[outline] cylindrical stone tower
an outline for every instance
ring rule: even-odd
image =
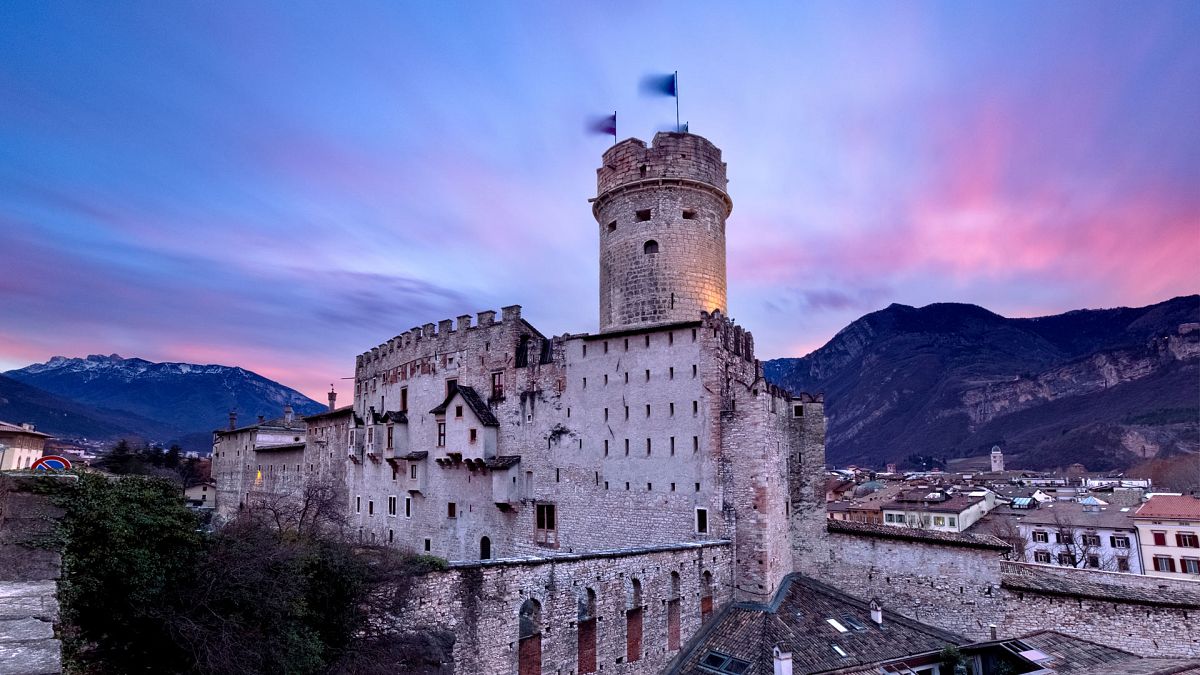
[[[650,147],[633,137],[617,144],[603,154],[603,165],[598,171],[598,195],[592,202],[600,238],[600,328],[602,332],[670,322],[698,320],[702,311],[727,313],[725,222],[733,207],[726,190],[726,166],[721,157],[721,151],[705,138],[693,134],[660,132],[656,134]]]

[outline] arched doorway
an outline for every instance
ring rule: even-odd
[[[480,552],[479,556],[481,560],[488,560],[492,558],[491,543],[489,537],[483,536],[480,541]]]
[[[522,604],[519,613],[519,626],[518,675],[541,675],[541,607],[537,600],[530,598]]]

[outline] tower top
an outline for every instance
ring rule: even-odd
[[[722,159],[722,151],[704,137],[690,133],[672,132],[657,132],[649,148],[642,139],[628,138],[612,146],[603,154],[602,165],[597,171],[597,203],[613,190],[660,179],[680,179],[705,185],[719,192],[731,212],[732,203],[727,194],[726,164]]]

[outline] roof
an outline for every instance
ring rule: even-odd
[[[971,496],[963,494],[956,494],[946,499],[938,501],[915,501],[910,497],[903,499],[899,498],[883,505],[884,510],[911,511],[915,510],[944,513],[960,513],[983,501],[985,497],[979,496]],[[923,490],[928,494],[932,494],[933,490]]]
[[[733,603],[706,623],[665,672],[683,674],[709,674],[699,666],[711,651],[750,663],[743,675],[770,675],[773,671],[773,650],[776,646],[792,653],[794,674],[822,673],[921,654],[939,651],[948,644],[965,644],[967,640],[955,634],[885,611],[882,627],[871,622],[869,604],[809,578],[794,574],[787,576],[770,605],[751,603]],[[847,654],[842,657],[833,650],[835,644]],[[831,618],[845,629],[840,630],[829,623]]]
[[[444,415],[448,407],[455,397],[461,395],[464,401],[484,426],[499,426],[499,421],[473,387],[459,385],[450,391],[445,400],[438,406],[429,411],[436,415]]]
[[[1041,666],[1061,675],[1101,673],[1121,673],[1125,675],[1165,675],[1174,673],[1193,672],[1200,667],[1200,659],[1176,658],[1143,658],[1131,653],[1050,630],[1033,633],[1004,643],[1018,649],[1025,647],[1039,651],[1048,658],[1034,660]]]
[[[297,450],[303,450],[306,445],[304,442],[297,442],[293,443],[281,444],[276,445],[256,446],[254,449],[256,453],[263,452],[279,452]]]
[[[1144,588],[1130,585],[1117,578],[1123,574],[1112,572],[1101,572],[1085,575],[1062,575],[1057,568],[1040,566],[1033,563],[1006,563],[1002,571],[1001,586],[1007,589],[1067,597],[1073,599],[1088,598],[1111,603],[1128,603],[1188,609],[1200,609],[1200,583],[1195,591],[1176,584],[1169,593],[1157,588]],[[1105,583],[1106,575],[1114,575],[1113,583]]]
[[[408,422],[406,411],[386,411],[382,413],[376,412],[373,406],[368,409],[368,419],[371,424],[381,424],[392,423],[407,424]]]
[[[397,459],[412,461],[422,460],[428,458],[428,451],[413,451],[396,458]]]
[[[646,333],[650,333],[678,329],[696,328],[702,326],[702,321],[697,320],[655,324],[649,325],[632,327],[600,333],[576,335],[571,337],[590,341],[618,338]]]
[[[922,542],[954,546],[1002,551],[1007,551],[1011,549],[1010,545],[991,535],[974,533],[953,532],[836,520],[827,520],[827,532],[907,541]]]
[[[303,417],[306,421],[328,417],[354,414],[353,413],[353,405],[349,405],[330,410]]]
[[[521,457],[522,456],[517,455],[513,456],[498,456],[486,462],[487,468],[495,470],[496,469],[507,469],[520,463]]]
[[[1134,517],[1139,518],[1169,518],[1192,519],[1200,520],[1200,497],[1189,496],[1155,495],[1139,508]]]
[[[300,431],[306,431],[307,425],[305,418],[295,415],[289,423],[283,416],[232,429],[219,429],[214,432],[221,435],[241,432],[261,428],[279,428]]]
[[[1088,511],[1083,504],[1076,502],[1052,502],[1036,508],[1021,510],[999,509],[994,512],[998,515],[1016,518],[1018,523],[1032,525],[1061,526],[1075,528],[1099,528],[1135,530],[1132,519],[1133,509],[1123,512],[1119,506],[1100,507],[1098,511]]]
[[[50,435],[30,429],[27,429],[19,424],[14,424],[6,422],[0,421],[0,433],[7,434],[19,434],[43,437],[44,438],[50,438]]]

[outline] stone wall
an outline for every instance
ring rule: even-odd
[[[61,672],[61,643],[55,638],[53,627],[58,618],[59,607],[56,595],[61,563],[61,555],[45,546],[45,540],[52,532],[55,520],[63,516],[63,511],[50,503],[50,497],[35,492],[36,480],[73,481],[74,476],[57,476],[50,478],[0,475],[0,673],[7,675],[41,675]]]
[[[702,599],[711,592],[710,606],[714,612],[731,599],[732,551],[729,542],[715,542],[578,554],[546,559],[503,560],[456,564],[444,572],[435,572],[420,578],[408,594],[414,601],[403,611],[400,629],[437,629],[450,631],[457,637],[453,651],[454,672],[468,675],[513,675],[518,673],[522,607],[532,599],[539,609],[530,632],[540,635],[540,673],[579,673],[580,623],[590,621],[595,628],[595,673],[658,673],[679,650],[668,647],[668,618],[670,603],[678,600],[680,645],[685,643],[700,627]],[[642,632],[632,663],[626,634],[631,609],[639,609]],[[632,591],[635,579],[641,588],[640,603],[635,606]]]
[[[973,536],[837,522],[829,523],[830,563],[818,573],[818,578],[862,599],[876,598],[890,610],[975,640],[989,640],[991,624],[996,626],[999,637],[1011,638],[1042,630],[1053,630],[1127,650],[1143,656],[1200,656],[1200,583],[1183,580],[1162,580],[1138,575],[1010,562],[1003,559],[1004,549]]]

